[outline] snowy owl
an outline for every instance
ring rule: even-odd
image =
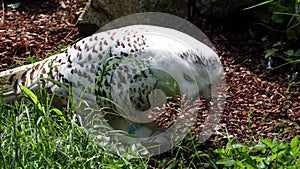
[[[89,103],[96,103],[99,107],[108,105],[113,109],[117,108],[113,105],[109,104],[107,100],[111,100],[126,110],[145,111],[163,95],[155,95],[156,89],[160,89],[166,95],[170,95],[170,83],[174,82],[178,83],[175,94],[183,93],[188,96],[199,94],[207,98],[209,97],[213,86],[215,85],[222,75],[223,71],[219,57],[212,49],[188,35],[173,29],[155,26],[145,25],[134,25],[101,32],[85,38],[70,46],[61,53],[57,54],[35,63],[0,72],[0,77],[6,77],[7,81],[2,90],[3,97],[5,101],[14,101],[22,92],[20,84],[34,91],[41,89],[46,89],[49,95],[54,95],[54,105],[64,107],[68,102],[69,90],[61,85],[72,87],[72,95],[80,95],[85,92],[83,99],[91,100]],[[148,123],[144,114],[133,113],[130,120],[135,122]],[[124,127],[120,123],[115,126],[128,131],[130,126]]]

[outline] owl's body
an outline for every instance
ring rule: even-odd
[[[83,39],[72,45],[59,54],[54,55],[46,59],[36,63],[5,71],[0,73],[0,77],[8,77],[7,84],[2,92],[5,100],[10,101],[15,100],[22,91],[19,85],[23,85],[32,90],[37,90],[41,88],[47,89],[49,94],[54,94],[58,105],[65,106],[67,102],[69,91],[59,83],[61,83],[72,88],[72,95],[80,96],[85,91],[84,99],[88,99],[102,105],[101,97],[107,98],[117,102],[121,107],[131,105],[131,101],[134,108],[142,111],[147,109],[150,105],[149,96],[152,90],[159,88],[164,88],[164,81],[171,77],[178,83],[182,85],[180,92],[185,93],[190,96],[194,95],[195,93],[202,92],[205,96],[209,96],[210,87],[220,78],[223,72],[220,60],[215,52],[210,48],[191,37],[176,30],[154,26],[142,25],[135,25],[98,33]],[[199,88],[196,92],[195,85]],[[142,117],[136,117],[141,120]]]

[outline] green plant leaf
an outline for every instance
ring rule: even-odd
[[[299,49],[295,52],[295,56],[299,57],[300,55],[300,49]]]
[[[282,15],[274,14],[273,14],[271,18],[273,22],[277,23],[281,23],[280,24],[284,22],[284,19]]]
[[[261,139],[260,141],[264,144],[270,148],[274,147],[273,146],[272,141],[269,139]]]
[[[247,146],[240,144],[234,144],[230,146],[226,149],[239,149],[244,148]]]
[[[294,50],[288,50],[283,53],[289,56],[294,56],[295,55]]]
[[[17,3],[8,4],[7,6],[11,8],[16,9],[20,7],[21,3],[19,2]]]
[[[51,110],[53,111],[58,115],[65,125],[67,124],[67,122],[64,116],[63,117],[63,113],[58,109],[54,108]]]
[[[265,51],[266,55],[265,53],[265,58],[267,58],[275,54],[279,49],[273,48],[271,49],[269,49]]]
[[[289,12],[290,11],[290,7],[289,7],[282,5],[278,2],[274,2],[273,1],[272,6],[269,7],[269,11],[274,12]]]
[[[258,156],[251,156],[251,159],[256,161],[257,162],[263,162],[263,158]]]
[[[284,59],[288,62],[293,62],[294,59],[290,58],[289,58]]]
[[[297,33],[296,35],[295,31],[288,29],[288,31],[287,29],[285,33],[287,37],[289,40],[297,39]]]
[[[236,139],[234,138],[231,139],[227,142],[226,147],[227,148],[232,147],[230,146],[236,143]]]
[[[274,47],[280,46],[286,43],[283,43],[280,41],[277,42],[272,45]]]
[[[20,88],[28,95],[35,105],[37,105],[39,110],[42,111],[43,111],[42,107],[39,101],[38,100],[37,96],[29,89],[26,87],[22,85],[20,85]]]
[[[258,168],[263,169],[267,168],[267,167],[264,162],[259,162],[257,165]]]
[[[275,152],[274,153],[271,157],[271,161],[277,160],[275,161],[279,162],[281,161],[282,163],[282,157],[286,152],[286,150],[281,150],[283,151]]]
[[[258,4],[245,8],[242,10],[247,10],[261,6],[269,3],[273,2],[273,0],[269,0],[262,2]]]
[[[299,142],[299,136],[295,136],[291,141],[290,143],[292,154],[294,155],[299,152],[300,147]]]
[[[258,144],[259,145],[255,145],[253,148],[254,150],[258,150],[259,151],[265,149],[267,147],[263,144]]]
[[[237,162],[235,160],[229,159],[224,159],[217,161],[217,164],[222,164],[226,166],[231,166],[235,164]]]

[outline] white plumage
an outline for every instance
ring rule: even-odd
[[[173,29],[146,25],[134,25],[95,34],[89,37],[83,39],[72,45],[59,54],[54,55],[46,59],[36,63],[0,72],[0,77],[7,77],[7,83],[4,87],[3,94],[5,101],[14,101],[22,91],[18,85],[23,85],[34,91],[43,88],[47,89],[49,94],[55,94],[55,105],[64,106],[67,104],[68,94],[68,90],[60,85],[46,79],[52,79],[72,88],[72,94],[79,96],[84,90],[86,93],[82,99],[87,99],[101,106],[106,103],[99,98],[104,97],[112,100],[116,102],[122,107],[128,110],[136,109],[140,111],[147,110],[150,105],[149,96],[154,89],[161,89],[167,92],[169,86],[165,83],[171,79],[179,84],[180,92],[188,96],[192,96],[200,92],[206,97],[210,97],[211,86],[215,85],[220,78],[223,72],[222,66],[217,54],[210,48],[190,36]],[[144,114],[139,115],[132,113],[133,121],[141,122],[145,119]]]

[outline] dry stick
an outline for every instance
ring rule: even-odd
[[[5,11],[4,5],[4,1],[2,0],[2,11],[3,13],[1,23],[4,23],[4,19]]]

